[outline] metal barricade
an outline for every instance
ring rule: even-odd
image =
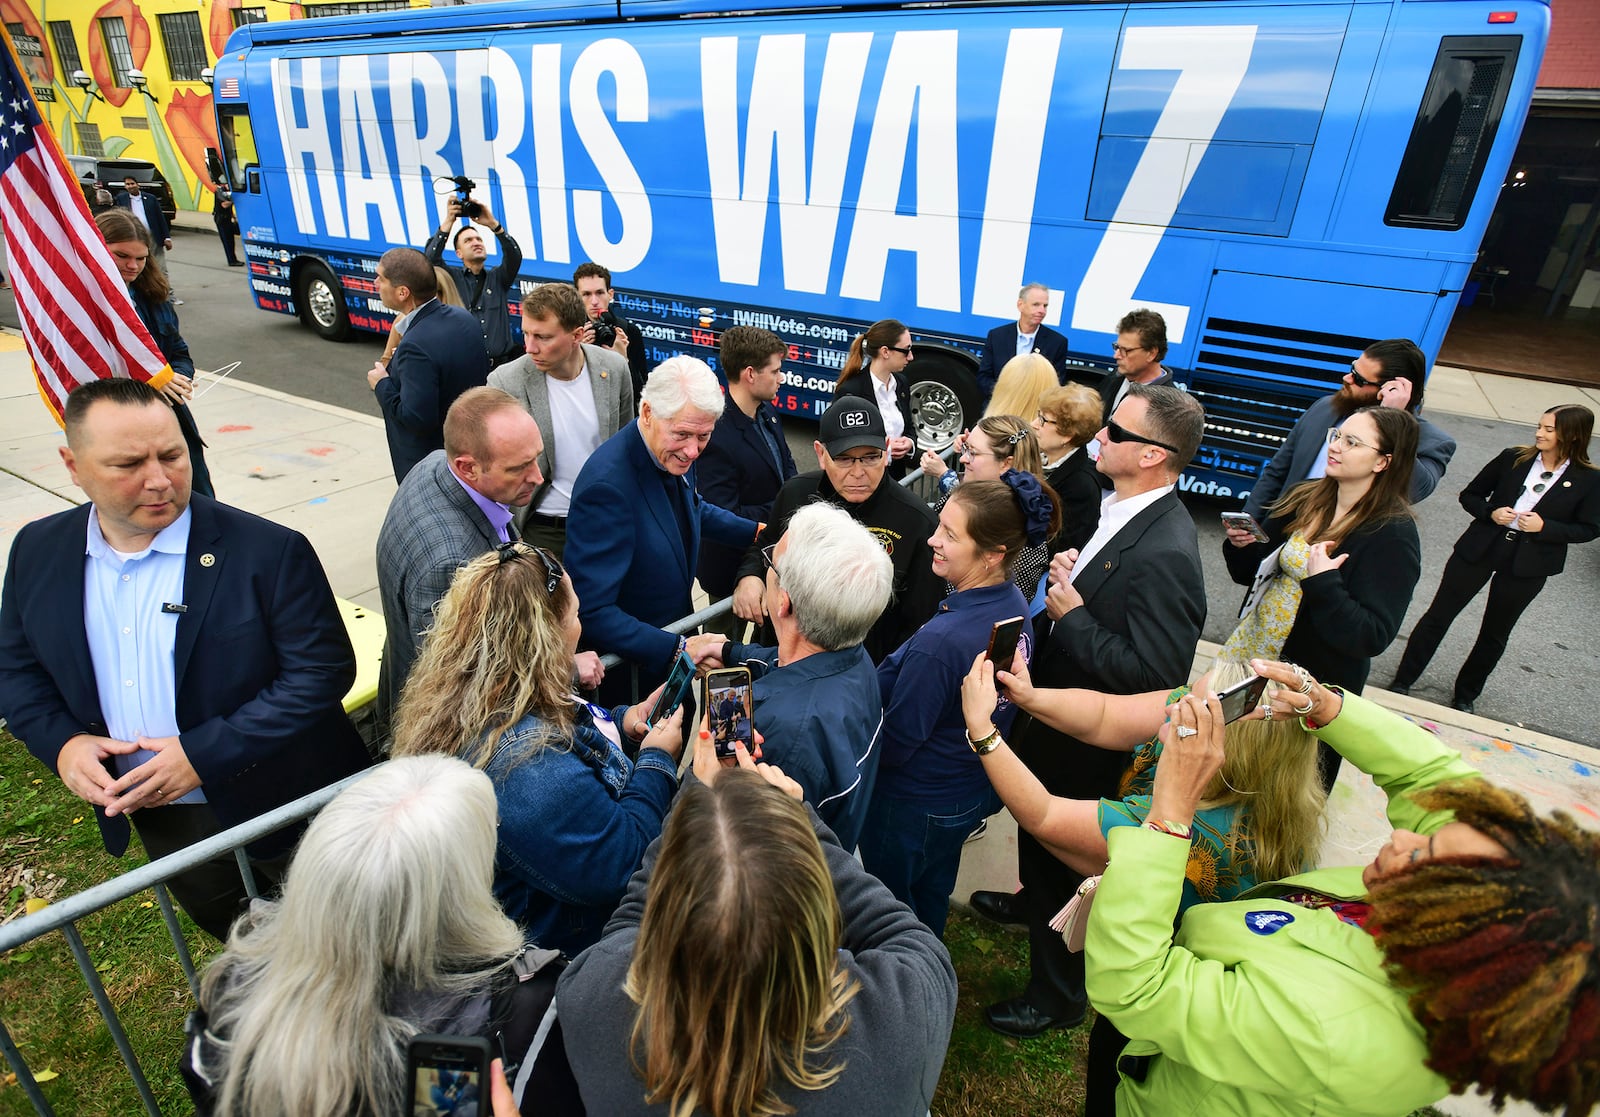
[[[309,817],[365,773],[359,773],[117,877],[0,927],[0,955],[57,930],[63,931],[79,969],[150,1117],[161,1117],[161,1111],[77,926],[79,920],[151,888],[192,994],[198,999],[198,978],[165,882],[219,855],[232,852],[237,862],[249,897],[258,896],[245,845]],[[0,1011],[0,1050],[27,1098],[42,1117],[55,1115],[7,1028]],[[681,635],[727,613],[733,599],[728,596],[666,626],[665,631]],[[629,664],[633,701],[640,700],[638,666]],[[619,656],[607,655],[601,661],[608,671],[623,664]],[[908,487],[924,475],[918,468],[899,482]]]

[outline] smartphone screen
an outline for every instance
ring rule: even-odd
[[[747,667],[717,669],[708,673],[705,682],[705,703],[717,757],[731,757],[735,755],[733,741],[743,741],[747,749],[753,751],[753,704],[750,673]]]
[[[407,1117],[421,1117],[483,1112],[489,1092],[490,1045],[482,1037],[441,1035],[417,1035],[409,1041],[407,1055],[407,1083],[411,1104]]]
[[[1217,697],[1224,714],[1225,723],[1231,723],[1246,715],[1250,710],[1259,704],[1268,682],[1264,676],[1255,675],[1217,693]]]
[[[1226,512],[1221,514],[1221,518],[1227,527],[1248,531],[1257,542],[1269,542],[1269,537],[1259,523],[1249,514],[1241,512]]]
[[[996,672],[1012,670],[1016,650],[1024,622],[1024,618],[1019,616],[993,623],[986,656],[994,664]]]
[[[686,651],[680,651],[674,662],[658,701],[647,719],[647,725],[653,727],[661,720],[669,717],[681,705],[688,694],[695,672],[695,663]]]

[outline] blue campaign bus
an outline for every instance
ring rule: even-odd
[[[1309,400],[1330,390],[1369,339],[1408,335],[1436,355],[1509,167],[1550,29],[1545,0],[1205,0],[1201,2],[913,3],[799,0],[728,14],[696,0],[526,0],[239,27],[214,72],[222,160],[238,206],[254,300],[332,337],[390,325],[373,283],[377,256],[391,245],[422,246],[442,220],[453,176],[465,175],[524,248],[523,284],[570,279],[575,265],[593,259],[613,271],[620,313],[641,327],[652,363],[683,351],[716,363],[716,338],[729,324],[765,325],[791,344],[779,410],[814,416],[826,405],[853,335],[881,317],[906,321],[918,346],[910,371],[920,441],[941,447],[980,410],[974,371],[985,333],[1015,316],[1019,287],[1037,281],[1051,288],[1048,323],[1064,333],[1085,381],[1108,371],[1117,319],[1137,305],[1159,309],[1169,326],[1167,365],[1208,410],[1208,436],[1184,489],[1240,497]]]

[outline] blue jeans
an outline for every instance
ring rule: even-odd
[[[956,883],[964,841],[979,822],[1000,809],[1000,800],[990,787],[961,799],[938,802],[897,799],[885,793],[880,782],[867,812],[859,849],[864,867],[875,876],[927,926],[942,938],[952,891]]]

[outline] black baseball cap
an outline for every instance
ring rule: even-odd
[[[830,456],[837,456],[851,449],[862,447],[886,448],[886,430],[881,413],[875,404],[859,397],[846,396],[834,402],[822,416],[819,426],[819,438]]]

